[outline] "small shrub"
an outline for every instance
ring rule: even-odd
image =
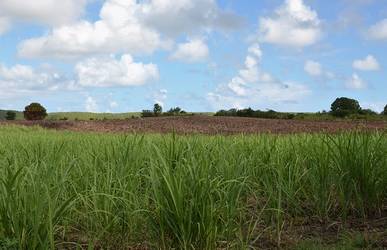
[[[26,120],[43,120],[47,116],[47,112],[46,110],[41,104],[37,103],[31,103],[31,104],[25,107],[25,109],[23,113]]]
[[[374,111],[370,109],[361,109],[359,112],[359,114],[364,115],[377,115],[377,112]]]
[[[16,118],[16,112],[12,111],[8,111],[6,114],[6,120],[15,120]]]
[[[290,113],[286,115],[286,119],[294,119],[295,118],[295,114],[292,114]]]
[[[141,117],[145,118],[146,117],[154,117],[155,115],[153,114],[155,113],[150,110],[143,110],[141,114]]]
[[[162,115],[169,116],[175,116],[184,115],[187,113],[179,107],[174,107],[176,108],[172,108]]]

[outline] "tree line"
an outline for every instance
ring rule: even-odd
[[[155,106],[154,107],[153,110],[143,110],[141,114],[141,117],[145,118],[146,117],[151,117],[170,116],[181,116],[188,115],[188,113],[180,108],[181,107],[176,107],[172,108],[165,112],[163,112],[163,109],[161,105],[157,103],[153,105]]]
[[[372,116],[376,116],[380,114],[370,109],[363,109],[357,100],[345,97],[340,97],[335,100],[331,105],[331,109],[329,112],[325,111],[317,113],[313,113],[312,116],[328,114],[334,117],[343,118],[351,116],[354,117],[359,116],[363,117]],[[277,112],[273,110],[264,111],[258,110],[254,110],[250,108],[244,109],[237,109],[221,110],[216,112],[215,116],[228,116],[251,117],[273,119],[292,119],[297,116],[301,116],[306,114],[300,113],[295,113]],[[384,109],[380,115],[387,115],[387,104]]]
[[[325,111],[311,114],[313,116],[323,115],[327,114],[337,118],[356,117],[356,116],[367,117],[378,116],[378,113],[370,109],[363,109],[357,100],[345,97],[339,97],[331,104],[331,108],[329,112]],[[292,119],[298,116],[306,115],[302,113],[297,113],[277,112],[273,110],[262,111],[260,110],[254,110],[250,107],[245,109],[238,109],[220,110],[215,113],[215,116],[227,116],[250,117],[273,119]],[[190,115],[193,113],[188,113],[179,107],[174,107],[163,113],[163,109],[161,105],[156,103],[153,107],[153,110],[142,110],[141,115],[142,118],[150,117],[173,116],[181,116]],[[26,120],[44,120],[47,116],[47,109],[38,103],[31,103],[23,110],[23,115]],[[7,111],[5,115],[5,120],[15,120],[18,114],[14,111]],[[386,105],[380,115],[384,115],[387,116],[387,105]]]

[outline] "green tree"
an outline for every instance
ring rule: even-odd
[[[387,104],[384,108],[383,112],[382,113],[382,114],[387,115]]]
[[[160,105],[156,103],[155,105],[154,103],[154,109],[153,109],[155,117],[156,116],[160,116],[162,113],[162,109],[161,105]]]
[[[46,110],[41,104],[37,103],[31,103],[30,105],[26,106],[24,111],[23,113],[26,120],[42,120],[47,116],[47,112]]]
[[[344,97],[340,97],[342,98],[337,98],[331,105],[331,114],[338,117],[344,117],[351,114],[355,114],[360,112],[361,108],[358,101],[357,100]]]
[[[6,120],[15,120],[16,118],[16,112],[12,111],[8,111],[7,113],[6,111],[6,118],[5,116]]]

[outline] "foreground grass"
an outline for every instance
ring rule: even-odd
[[[79,133],[49,131],[37,128],[11,127],[1,127],[0,132],[0,248],[9,249],[99,248],[108,249],[150,248],[207,249],[225,248],[232,249],[285,247],[299,249],[349,249],[357,247],[383,247],[383,240],[386,236],[385,222],[387,199],[387,133],[367,133],[355,132],[333,135],[299,135],[279,136],[271,135],[249,136],[207,136],[83,134]]]

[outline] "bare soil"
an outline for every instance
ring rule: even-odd
[[[84,121],[24,121],[0,122],[0,125],[13,124],[28,126],[40,126],[45,128],[63,130],[97,132],[130,133],[169,133],[174,131],[179,134],[188,134],[197,133],[214,135],[215,134],[238,134],[243,133],[248,134],[269,133],[282,134],[327,132],[330,133],[359,129],[366,130],[387,130],[387,121],[315,121],[266,119],[231,117],[193,116],[186,117],[169,117],[147,118],[139,118],[124,120]]]

